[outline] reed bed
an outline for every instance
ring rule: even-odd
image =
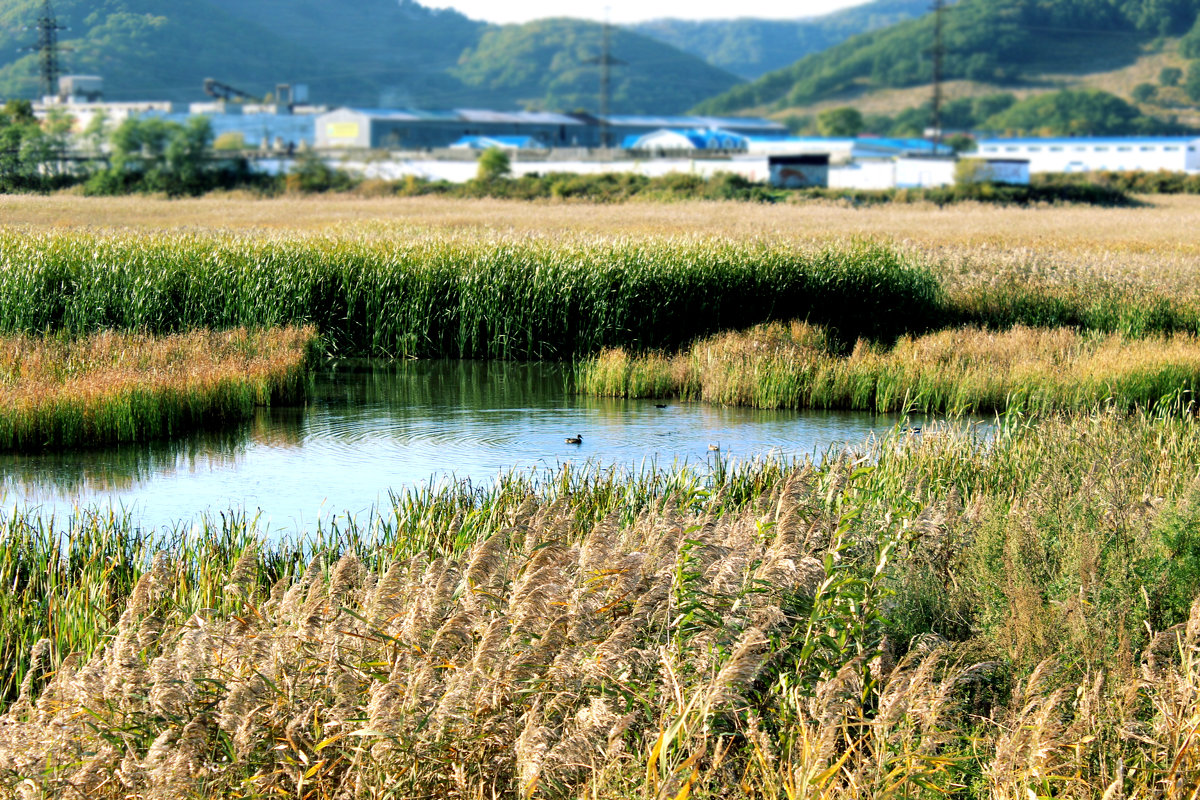
[[[918,337],[903,336],[890,346],[861,341],[845,356],[825,329],[802,322],[762,324],[744,332],[728,332],[698,341],[675,355],[657,353],[634,355],[620,349],[607,350],[577,367],[577,388],[582,392],[605,396],[666,398],[766,408],[861,409],[881,412],[917,410],[935,413],[1049,412],[1092,409],[1103,406],[1126,409],[1162,405],[1187,406],[1200,386],[1200,338],[1184,334],[1138,338],[1115,335],[1083,334],[1070,329],[1034,329],[1020,326],[999,332],[971,328],[947,330]]]
[[[216,427],[251,417],[256,407],[303,394],[316,335],[313,327],[287,327],[267,330],[234,329],[222,332],[200,331],[157,337],[145,334],[104,332],[76,339],[62,334],[35,336],[17,334],[0,337],[0,450],[32,450],[138,441],[176,436],[199,428]]]
[[[0,722],[0,792],[15,797],[243,796],[466,797],[882,797],[946,794],[967,797],[1188,796],[1200,775],[1193,730],[1200,707],[1200,573],[1196,547],[1200,504],[1200,425],[1171,416],[1106,414],[1009,425],[988,441],[954,429],[896,436],[817,463],[747,465],[718,477],[562,472],[543,479],[514,476],[483,492],[457,484],[396,497],[394,518],[300,544],[261,539],[253,520],[229,519],[155,544],[126,535],[88,556],[106,540],[81,531],[129,531],[118,517],[73,520],[74,539],[38,549],[27,537],[43,523],[19,514],[6,520],[7,629],[20,624],[13,602],[43,598],[54,614],[72,586],[109,616],[49,627],[29,649]]]
[[[278,238],[53,234],[32,236],[0,233],[0,330],[11,332],[141,330],[162,334],[196,329],[312,323],[341,355],[566,359],[617,344],[638,349],[679,346],[699,335],[777,318],[810,317],[852,336],[892,336],[941,314],[939,285],[927,269],[886,248],[870,245],[811,251],[785,246],[717,240],[695,241],[666,239],[557,244],[545,241],[426,238],[411,242],[354,240],[346,238]]]

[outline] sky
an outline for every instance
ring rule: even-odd
[[[498,23],[518,23],[546,17],[565,16],[603,20],[607,11],[609,19],[615,23],[628,23],[669,17],[684,19],[727,19],[737,17],[788,19],[815,16],[863,3],[867,0],[802,0],[795,2],[780,0],[644,0],[580,0],[566,5],[559,0],[509,0],[503,3],[492,0],[420,0],[422,5],[435,8],[453,8],[474,19]]]

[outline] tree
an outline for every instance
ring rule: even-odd
[[[1017,103],[1005,111],[988,119],[984,124],[987,129],[1042,135],[1118,135],[1154,133],[1164,126],[1151,118],[1142,115],[1136,108],[1120,98],[1099,90],[1065,90],[1030,97]]]
[[[1173,87],[1178,85],[1183,76],[1183,72],[1180,68],[1174,67],[1164,67],[1159,74],[1159,81],[1162,86],[1167,87]]]
[[[1189,98],[1200,103],[1200,60],[1193,60],[1189,65],[1184,85],[1184,89]]]
[[[851,107],[840,107],[822,111],[817,118],[817,127],[820,135],[834,137],[855,137],[864,130],[864,120],[861,112]]]
[[[1131,93],[1134,100],[1140,103],[1149,103],[1155,96],[1157,87],[1149,82],[1144,82],[1136,85],[1133,89]]]
[[[477,169],[477,179],[484,182],[492,182],[511,174],[511,162],[508,153],[498,147],[491,147],[484,151],[479,158]]]
[[[213,143],[213,149],[220,151],[239,151],[245,149],[246,145],[244,136],[241,132],[233,131],[229,131],[216,137]]]

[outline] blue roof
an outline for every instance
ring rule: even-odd
[[[461,148],[466,147],[483,149],[494,146],[509,147],[519,149],[540,149],[546,146],[534,136],[508,135],[498,135],[494,136],[482,135],[463,136],[449,146],[453,148]]]
[[[665,133],[675,135],[684,139],[690,143],[694,149],[739,149],[745,147],[748,138],[732,131],[716,129],[676,129],[664,128],[642,134],[630,134],[623,139],[622,144],[623,149],[635,149],[639,147],[644,139]]]

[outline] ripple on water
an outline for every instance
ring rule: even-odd
[[[673,403],[663,410],[652,402],[588,398],[568,395],[564,368],[554,365],[483,364],[475,362],[410,362],[398,366],[367,370],[326,372],[318,376],[313,398],[305,407],[263,410],[250,425],[236,431],[194,436],[183,441],[52,454],[0,457],[5,504],[27,501],[61,513],[73,503],[125,505],[145,524],[158,527],[193,519],[206,511],[232,508],[262,509],[266,517],[281,526],[309,525],[332,512],[363,512],[387,501],[389,489],[420,484],[446,475],[486,482],[508,468],[552,467],[567,461],[624,466],[686,462],[704,469],[718,456],[723,460],[773,456],[791,457],[820,453],[839,443],[858,443],[901,422],[898,417],[836,412],[774,412]],[[564,436],[583,435],[581,445],[565,445]]]

